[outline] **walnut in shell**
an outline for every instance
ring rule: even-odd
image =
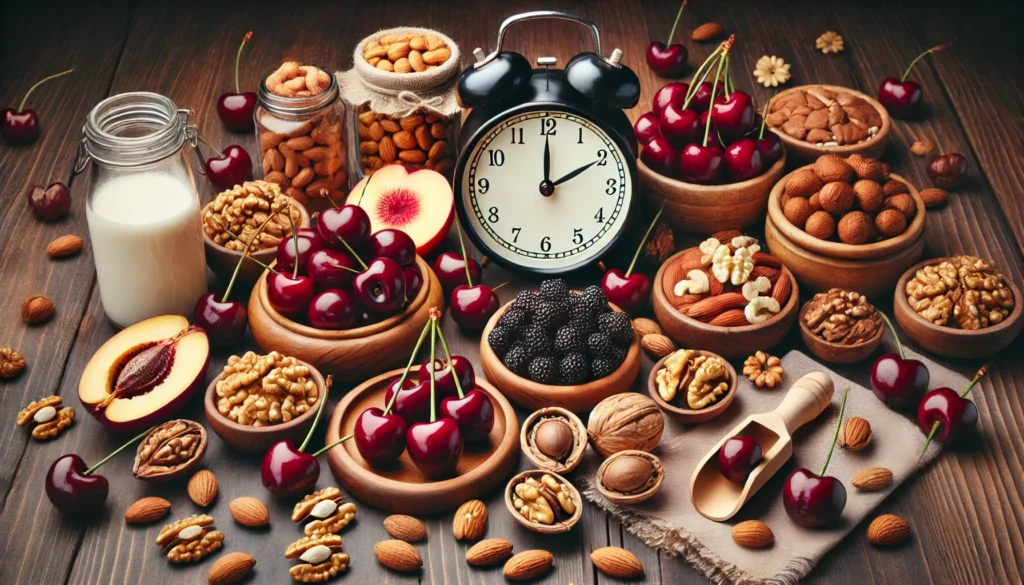
[[[576,415],[567,410],[557,407],[547,407],[539,410],[530,415],[524,423],[521,433],[521,449],[538,468],[559,473],[565,473],[576,468],[582,460],[587,442],[586,427]]]
[[[651,451],[660,441],[664,427],[664,417],[654,400],[637,393],[627,392],[608,397],[597,404],[590,414],[587,427],[587,432],[590,443],[603,458],[620,451],[629,450]]]
[[[664,476],[664,470],[660,459],[648,452],[629,450],[616,453],[603,462],[597,473],[597,486],[600,492],[611,501],[622,504],[629,504],[643,501],[653,496],[661,486]]]
[[[207,434],[202,425],[190,420],[180,419],[166,422],[154,428],[138,445],[133,471],[136,478],[149,481],[168,481],[185,475],[201,461],[207,449]]]

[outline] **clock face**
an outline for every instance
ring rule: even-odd
[[[596,123],[576,114],[554,110],[541,110],[514,114],[485,130],[464,161],[460,189],[467,227],[490,255],[506,264],[543,272],[565,271],[594,260],[610,246],[624,229],[634,196],[631,156]],[[545,157],[548,169],[545,176]]]

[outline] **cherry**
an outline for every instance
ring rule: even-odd
[[[443,478],[454,474],[463,450],[463,439],[458,423],[453,418],[441,418],[428,422],[418,422],[410,426],[406,434],[407,451],[414,464],[429,478]]]
[[[416,253],[415,243],[407,233],[398,229],[386,228],[373,233],[370,237],[370,254],[372,258],[383,257],[390,258],[402,266],[408,266],[415,263]]]
[[[936,156],[931,159],[927,168],[927,173],[933,184],[942,189],[953,189],[959,186],[966,176],[968,163],[966,158],[962,155],[958,153],[950,153]]]
[[[828,452],[824,466],[818,475],[804,468],[798,468],[789,475],[785,483],[783,493],[784,508],[793,522],[807,528],[813,528],[832,523],[841,517],[847,498],[846,490],[841,481],[834,477],[824,475],[833,452],[843,418],[848,390],[844,394],[833,440]]]
[[[46,220],[56,220],[67,214],[72,202],[69,189],[62,182],[54,182],[44,189],[38,186],[33,187],[28,194],[28,204],[37,217]]]
[[[208,158],[205,162],[206,174],[211,183],[221,189],[229,189],[252,179],[252,161],[249,155],[240,145],[230,145],[222,152],[215,147],[200,135],[200,140],[218,156]]]
[[[647,112],[639,117],[634,125],[634,132],[640,144],[645,144],[656,136],[660,135],[659,124],[659,118],[652,112]]]
[[[711,117],[714,125],[718,132],[728,141],[734,140],[746,134],[751,128],[754,122],[755,113],[752,98],[746,93],[742,91],[733,91],[732,93],[715,98],[711,111]]]
[[[356,308],[356,302],[348,291],[340,289],[328,289],[315,296],[310,303],[307,312],[308,321],[314,328],[335,330],[351,328],[356,322],[357,317]]]
[[[893,77],[888,77],[884,79],[879,89],[878,100],[893,117],[900,118],[910,117],[918,111],[923,100],[923,95],[920,85],[913,81],[908,81],[907,78],[917,62],[929,54],[949,48],[953,43],[946,44],[933,47],[917,56],[910,64],[900,79],[898,80]]]
[[[340,207],[330,208],[320,214],[317,226],[321,237],[327,242],[334,244],[341,242],[350,247],[361,248],[368,242],[370,234],[370,220],[365,210],[355,205],[345,205]]]
[[[389,258],[375,258],[366,266],[365,270],[355,275],[353,279],[353,289],[356,298],[361,305],[372,313],[381,314],[393,314],[406,303],[405,280],[403,269],[394,261]]]
[[[757,142],[757,148],[761,153],[764,163],[764,168],[767,169],[773,166],[782,158],[783,152],[783,147],[781,141],[776,133],[770,131],[761,135]]]
[[[686,67],[688,53],[686,47],[677,43],[672,43],[677,27],[686,4],[684,0],[681,5],[669,34],[668,39],[669,46],[659,41],[651,42],[646,52],[646,61],[649,68],[658,75],[664,77],[675,77],[680,75]]]
[[[319,290],[342,288],[348,288],[352,281],[354,276],[358,271],[356,261],[347,252],[331,249],[318,249],[309,255],[306,265],[306,272],[313,281],[315,287]],[[307,238],[303,236],[300,241]]]
[[[674,104],[669,104],[662,112],[658,127],[661,133],[673,146],[681,147],[698,139],[702,129],[700,123],[699,113],[691,109],[685,109]]]
[[[667,139],[659,135],[650,140],[643,148],[640,155],[640,159],[652,170],[662,175],[669,176],[676,176],[677,172],[679,157],[679,151],[672,146]]]
[[[397,460],[405,449],[405,445],[407,426],[406,420],[396,414],[386,414],[380,408],[372,407],[363,411],[357,419],[354,431],[356,446],[361,456],[373,465],[380,466],[390,464]]]
[[[295,234],[295,236],[282,239],[278,245],[276,254],[277,264],[277,269],[284,272],[295,272],[296,262],[298,269],[297,274],[303,274],[308,268],[310,259],[313,254],[321,250],[318,246],[322,246],[322,240],[311,238],[307,236]]]
[[[424,282],[422,275],[416,266],[405,266],[403,270],[405,281],[405,285],[407,298],[411,299],[415,298]]]
[[[207,293],[202,295],[197,302],[193,312],[193,322],[205,331],[211,345],[222,348],[235,346],[242,341],[247,327],[247,314],[245,306],[237,301],[227,301],[227,291],[224,296],[219,299],[215,293]]]
[[[34,84],[26,94],[16,110],[12,108],[5,108],[2,113],[4,118],[0,122],[0,130],[9,144],[16,145],[29,143],[35,140],[39,134],[39,121],[35,110],[25,108],[28,98],[35,89],[47,81],[71,73],[73,68],[65,71],[46,77]]]
[[[235,93],[227,92],[222,94],[217,101],[217,112],[225,126],[231,131],[251,131],[254,126],[254,113],[257,102],[257,96],[255,92],[241,92],[239,81],[239,64],[243,49],[252,36],[251,30],[243,38],[236,55],[235,68]]]
[[[498,309],[500,305],[497,296],[489,286],[481,284],[474,285],[461,285],[455,288],[450,297],[450,312],[453,319],[462,330],[469,331],[477,331],[482,330],[490,318]]]
[[[734,181],[742,181],[752,178],[761,174],[764,168],[764,161],[756,141],[751,138],[742,138],[727,146],[724,155],[724,162],[730,174]]]
[[[422,362],[418,371],[418,382],[429,384],[431,373],[434,375],[437,392],[446,397],[459,395],[457,386],[464,388],[473,388],[475,384],[475,374],[472,365],[466,357],[459,355],[452,355],[447,361],[440,359],[429,360]],[[447,352],[447,345],[443,344],[446,352]]]
[[[469,282],[480,281],[482,274],[481,266],[475,259],[465,258],[457,252],[450,251],[441,253],[434,262],[433,269],[445,292],[449,292],[458,286]]]
[[[494,407],[489,397],[482,391],[474,388],[462,397],[449,397],[442,400],[441,405],[441,415],[456,420],[465,442],[476,442],[486,439],[489,435],[494,423]]]
[[[884,313],[880,313],[887,325],[897,346],[898,354],[890,353],[880,356],[872,367],[870,377],[872,389],[876,397],[891,408],[901,408],[917,402],[927,389],[930,379],[929,371],[920,360],[906,360],[904,349],[890,320]]]
[[[311,225],[308,227],[302,227],[296,230],[296,234],[301,237],[304,237],[313,241],[317,249],[322,249],[328,247],[327,243],[321,236],[315,225],[319,218],[319,214],[311,218]]]
[[[713,85],[705,81],[700,84],[693,93],[691,100],[690,107],[698,112],[709,111],[711,104],[712,94],[718,95],[724,93],[724,88],[721,82],[718,82]]]
[[[724,162],[724,154],[722,149],[718,144],[704,145],[704,146],[694,143],[685,147],[679,157],[680,169],[684,180],[695,183],[711,184],[721,178]]]
[[[722,445],[718,453],[718,461],[721,472],[728,480],[744,485],[750,473],[761,461],[763,457],[761,446],[755,438],[750,436],[739,435],[727,439]]]
[[[655,117],[660,117],[664,108],[670,104],[676,104],[680,105],[685,102],[689,87],[686,83],[678,82],[671,82],[661,87],[656,93],[652,101],[652,112]]]
[[[647,305],[650,297],[651,285],[649,280],[643,273],[632,273],[640,253],[663,212],[664,205],[657,212],[640,242],[629,266],[624,273],[621,269],[615,268],[606,271],[601,280],[600,286],[605,293],[609,302],[613,303],[626,313],[634,314]]]
[[[315,293],[312,279],[306,276],[292,276],[284,273],[274,272],[267,276],[267,290],[268,300],[274,308],[282,314],[291,315],[301,314],[305,312]]]
[[[405,374],[397,379],[387,388],[385,395],[385,405],[389,407],[388,413],[392,411],[410,424],[427,420],[430,416],[430,387],[428,382],[415,382]]]
[[[926,452],[931,440],[936,439],[944,443],[951,443],[971,432],[976,426],[978,419],[978,411],[976,405],[966,397],[970,391],[987,372],[988,366],[981,367],[962,393],[958,393],[947,387],[942,387],[929,391],[918,405],[917,420],[920,429],[928,436],[921,455]]]

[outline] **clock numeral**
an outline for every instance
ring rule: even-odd
[[[542,238],[540,243],[540,247],[542,251],[546,252],[550,251],[551,247],[550,237],[548,236]]]
[[[607,195],[614,195],[617,191],[617,180],[613,178],[609,178],[607,181],[607,187],[605,191]]]
[[[583,243],[583,237],[581,228],[575,228],[573,231],[573,237],[572,239],[573,243],[578,245]]]
[[[583,128],[581,127],[579,128],[578,129],[578,139],[577,144],[583,144],[583,133],[582,135]]]
[[[511,130],[511,144],[515,145],[517,144],[521,145],[524,144],[523,132],[523,128],[517,128],[513,127]]]
[[[488,209],[489,216],[488,214],[488,222],[495,223],[499,221],[498,208],[493,206]]]
[[[479,187],[478,192],[481,194],[486,194],[489,189],[489,180],[485,178],[481,178],[477,183],[478,187]]]
[[[607,166],[607,158],[608,154],[606,150],[600,149],[597,153],[598,159],[597,166]]]
[[[502,166],[505,161],[505,156],[502,150],[488,149],[489,165],[492,166]]]
[[[517,243],[519,235],[520,235],[522,228],[520,227],[515,227],[511,230],[513,234],[513,243]]]
[[[603,208],[600,208],[596,214],[595,213],[594,219],[599,223],[604,223]]]
[[[540,136],[551,136],[556,135],[556,126],[557,120],[554,118],[542,118],[541,123]]]

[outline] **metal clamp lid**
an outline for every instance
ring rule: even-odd
[[[95,160],[111,167],[127,167],[153,163],[172,155],[180,150],[181,145],[186,141],[193,148],[199,163],[197,172],[202,175],[206,174],[202,153],[199,147],[199,131],[196,125],[188,123],[190,116],[194,116],[194,111],[190,109],[178,109],[177,113],[180,121],[181,137],[175,148],[166,155],[142,161],[127,162],[112,160],[98,156],[89,149],[89,139],[88,122],[83,126],[82,137],[77,145],[73,172],[76,176],[86,169],[90,161]]]

